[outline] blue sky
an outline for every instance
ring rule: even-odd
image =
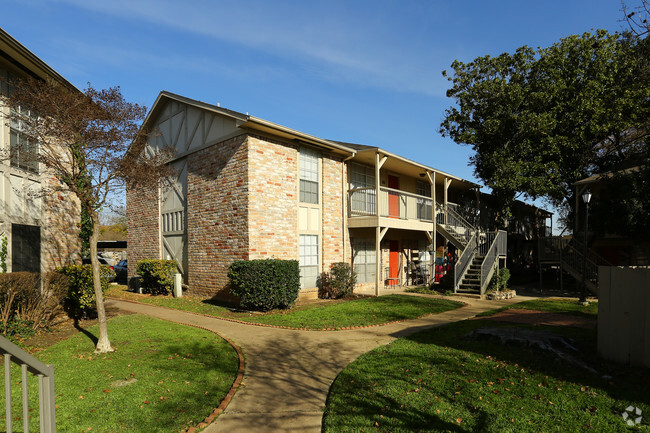
[[[467,61],[486,54],[495,55],[523,46],[547,46],[563,37],[599,28],[617,31],[623,27],[619,0],[420,1],[410,0],[339,1],[201,0],[4,0],[2,27],[81,90],[89,82],[97,89],[119,85],[127,99],[150,107],[162,89],[243,112],[320,137],[377,146],[467,179],[476,180],[468,163],[471,150],[439,136],[438,129],[445,110],[454,102],[444,96],[449,83],[440,74],[456,59]]]

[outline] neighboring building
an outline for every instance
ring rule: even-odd
[[[135,262],[147,258],[175,259],[191,295],[227,297],[227,269],[234,260],[267,258],[296,259],[300,262],[302,293],[316,293],[316,278],[334,262],[352,262],[358,274],[359,289],[374,293],[397,284],[410,284],[432,279],[435,267],[433,251],[445,246],[458,251],[454,285],[457,290],[484,291],[469,276],[471,263],[482,281],[490,277],[505,254],[505,232],[484,233],[460,216],[454,203],[462,197],[479,197],[479,185],[399,156],[379,148],[321,139],[265,120],[166,92],[160,93],[144,124],[159,131],[148,142],[153,149],[171,146],[177,155],[170,163],[178,174],[174,186],[157,194],[127,189],[128,253],[130,277],[135,275]]]
[[[32,158],[27,158],[19,151],[25,148],[24,139],[21,135],[20,125],[8,123],[4,117],[9,114],[9,108],[0,105],[0,156],[0,208],[0,232],[7,237],[8,245],[7,271],[47,271],[76,259],[80,251],[80,243],[78,235],[79,215],[79,203],[73,198],[61,193],[42,195],[43,188],[51,186],[56,180],[46,174],[44,168]],[[0,29],[0,92],[6,94],[12,91],[12,80],[27,76],[45,80],[54,80],[74,91],[78,90],[46,64],[2,29]],[[30,151],[38,150],[38,143],[33,143]]]

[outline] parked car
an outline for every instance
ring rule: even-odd
[[[112,270],[115,271],[114,266],[111,266],[106,259],[102,257],[98,257],[98,262],[99,260],[100,265],[106,266]],[[90,257],[86,257],[82,259],[82,264],[91,264],[91,259]],[[115,278],[113,278],[109,281],[115,281]]]
[[[128,271],[127,260],[125,259],[120,261],[114,266],[114,270],[116,275],[115,281],[122,283],[126,283],[127,281]]]

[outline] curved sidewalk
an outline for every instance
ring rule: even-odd
[[[159,307],[116,300],[107,300],[107,304],[122,309],[180,323],[199,326],[210,329],[231,340],[242,349],[246,360],[246,371],[241,385],[227,408],[204,432],[208,433],[225,432],[320,432],[322,418],[329,387],[341,370],[363,353],[402,337],[424,329],[470,318],[481,312],[528,299],[523,296],[504,301],[489,301],[460,298],[467,306],[458,309],[403,322],[383,326],[343,331],[302,331],[263,327],[232,322]]]

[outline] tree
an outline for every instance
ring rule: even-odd
[[[9,120],[20,125],[21,132],[26,137],[21,154],[40,164],[47,175],[54,177],[58,182],[51,189],[78,197],[82,213],[90,219],[90,253],[99,324],[99,337],[95,352],[108,352],[113,350],[108,336],[97,254],[97,242],[99,234],[99,210],[106,205],[111,193],[131,185],[143,188],[156,188],[170,173],[164,163],[171,154],[165,149],[156,153],[145,150],[147,133],[139,127],[146,114],[145,107],[125,101],[118,87],[97,91],[89,85],[83,93],[72,91],[52,81],[43,81],[30,78],[13,83],[16,89],[11,95],[3,97],[3,102],[10,107]],[[44,189],[41,194],[49,194],[53,192]]]
[[[518,193],[530,198],[544,197],[555,206],[571,210],[574,194],[573,182],[615,165],[644,146],[643,125],[647,118],[649,89],[640,75],[645,59],[635,55],[640,40],[631,35],[614,35],[600,31],[570,36],[546,48],[532,49],[526,46],[517,49],[514,54],[504,53],[497,57],[485,56],[468,63],[456,61],[452,64],[451,88],[447,92],[447,96],[455,99],[458,106],[447,109],[439,131],[460,144],[471,145],[476,153],[470,158],[476,173],[500,200],[505,212],[498,216],[503,220],[513,199]]]

